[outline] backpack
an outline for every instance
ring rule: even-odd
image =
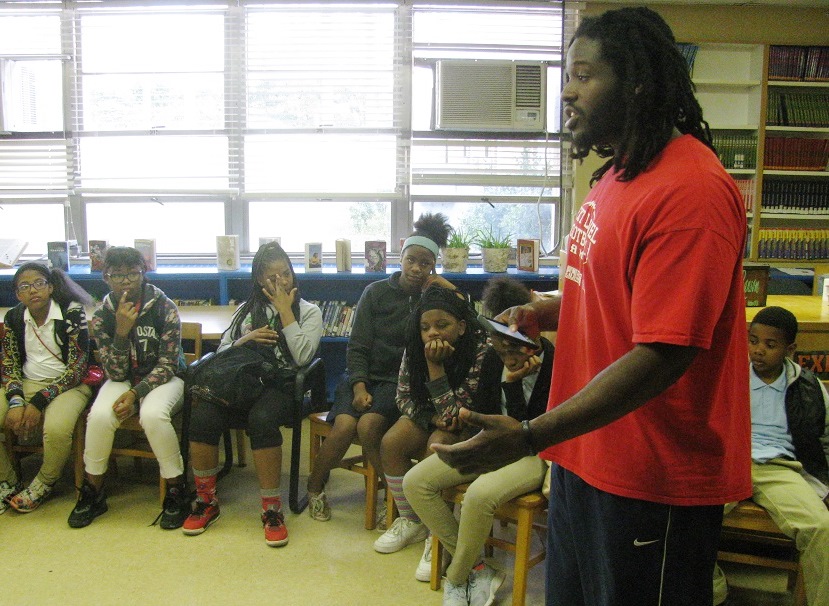
[[[253,404],[262,394],[266,386],[285,387],[295,379],[296,373],[291,369],[278,368],[274,351],[269,347],[250,342],[240,346],[233,346],[219,352],[209,353],[188,367],[185,377],[185,388],[188,394],[197,401],[205,401],[246,413]]]

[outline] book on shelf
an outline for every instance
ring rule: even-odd
[[[386,272],[386,241],[365,241],[365,272]]]
[[[799,365],[810,370],[820,379],[825,381],[829,379],[829,347],[825,350],[821,351],[812,351],[796,352],[794,359]]]
[[[68,272],[70,266],[70,262],[69,249],[70,245],[68,241],[51,241],[47,243],[47,257],[49,262],[53,268],[58,268]]]
[[[525,271],[537,273],[539,268],[539,263],[540,239],[517,239],[517,269],[521,271]]]
[[[754,179],[735,179],[735,183],[744,201],[744,208],[747,213],[752,211],[753,207],[754,199],[755,183]]]
[[[272,237],[265,236],[259,236],[258,241],[259,248],[266,244],[270,242],[275,242],[281,246],[281,237],[277,236],[270,236]]]
[[[153,238],[147,238],[143,239],[134,239],[134,247],[141,254],[144,259],[147,271],[155,271],[157,267],[156,240]]]
[[[774,229],[759,229],[758,255],[759,259],[779,259],[801,261],[824,261],[829,260],[829,229],[774,228]]]
[[[232,271],[240,269],[241,265],[240,256],[239,235],[220,235],[216,237],[217,257],[217,269],[225,271]]]
[[[318,242],[305,244],[305,272],[320,272],[322,269],[322,243]]]
[[[829,215],[829,181],[822,179],[776,179],[768,177],[763,182],[761,203],[763,212],[793,214],[816,215]]]
[[[803,81],[822,82],[829,81],[829,46],[820,46],[773,45],[769,47],[768,78],[773,81]]]
[[[795,137],[766,137],[766,144],[764,154],[764,164],[766,169],[809,171],[825,171],[829,160],[829,139],[818,139]]]
[[[677,43],[676,45],[681,54],[686,61],[689,74],[693,76],[693,71],[695,59],[699,48],[698,44],[688,43]]]
[[[13,268],[19,259],[19,258],[28,245],[28,242],[24,240],[14,239],[0,239],[0,268]]]
[[[350,239],[341,238],[335,241],[335,248],[336,268],[338,272],[350,272],[352,268],[351,247],[351,243]]]
[[[104,261],[106,252],[109,247],[109,244],[107,240],[98,240],[91,239],[88,241],[90,266],[90,271],[103,271],[104,267]]]

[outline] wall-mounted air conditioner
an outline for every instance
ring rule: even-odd
[[[440,60],[436,62],[435,111],[436,128],[442,130],[489,131],[520,131],[543,132],[545,127],[546,89],[546,66],[539,62],[504,61],[498,60]]]

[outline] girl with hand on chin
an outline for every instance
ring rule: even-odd
[[[399,373],[396,400],[401,416],[382,439],[381,454],[387,487],[392,493],[400,515],[389,529],[374,544],[375,552],[394,553],[413,543],[426,540],[429,532],[409,503],[403,491],[403,479],[412,466],[412,459],[422,459],[429,455],[428,446],[436,442],[450,444],[468,437],[459,418],[460,408],[469,408],[483,413],[482,404],[488,404],[494,413],[495,405],[490,402],[479,403],[473,397],[477,392],[488,341],[472,307],[454,291],[434,285],[427,289],[410,317],[406,332],[406,347]],[[431,561],[431,542],[427,540],[422,560]]]
[[[0,448],[0,515],[10,506],[20,513],[27,513],[37,508],[52,491],[70,453],[74,427],[91,394],[91,388],[81,382],[86,370],[89,347],[87,323],[83,305],[91,302],[91,297],[59,269],[50,269],[38,263],[24,263],[13,277],[13,289],[20,303],[6,313],[2,366],[2,387],[0,391],[0,426],[4,425],[24,441],[35,435],[43,420],[43,464],[29,486],[24,490],[4,448]]]
[[[124,420],[137,414],[167,484],[160,524],[163,529],[179,528],[190,510],[179,441],[170,419],[181,409],[183,398],[183,380],[176,375],[184,366],[181,344],[181,326],[177,307],[161,290],[145,281],[145,260],[136,249],[129,247],[110,247],[105,255],[103,277],[111,290],[93,316],[90,326],[107,379],[101,387],[88,415],[84,459],[86,473],[77,503],[68,520],[71,528],[85,527],[108,509],[103,488],[103,478],[108,466],[116,430]]]
[[[197,496],[193,511],[182,526],[185,535],[199,535],[220,516],[216,487],[219,464],[218,446],[220,437],[228,427],[247,426],[260,492],[262,508],[261,516],[266,542],[269,546],[280,547],[288,544],[288,533],[285,524],[279,487],[281,474],[282,440],[280,426],[291,421],[293,394],[276,385],[266,385],[262,395],[252,403],[227,406],[200,400],[194,400],[190,429],[190,449]],[[235,313],[230,326],[223,335],[218,351],[253,343],[273,349],[278,368],[295,368],[310,363],[318,348],[322,333],[322,317],[318,307],[300,298],[295,275],[289,257],[277,242],[270,242],[259,248],[252,262],[252,293]]]

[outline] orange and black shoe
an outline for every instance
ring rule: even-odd
[[[282,547],[288,543],[288,533],[284,519],[284,514],[280,511],[272,509],[267,509],[262,512],[261,517],[264,529],[266,543],[270,546],[275,547]]]

